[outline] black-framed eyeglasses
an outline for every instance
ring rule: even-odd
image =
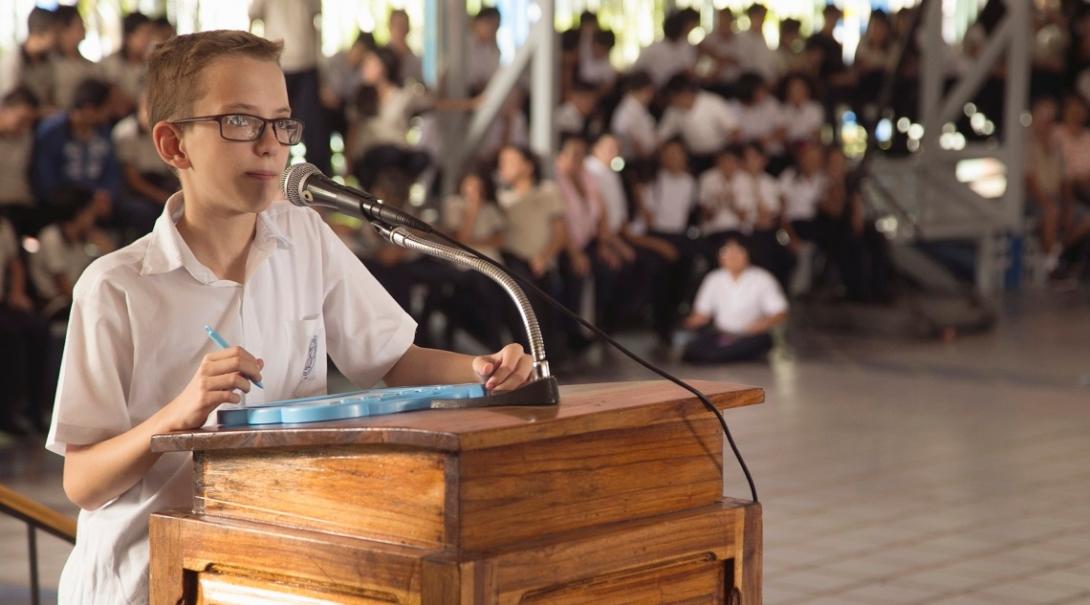
[[[269,119],[249,114],[237,113],[193,117],[170,121],[174,125],[210,121],[215,121],[219,123],[221,137],[228,141],[251,142],[259,139],[263,134],[267,125],[272,124],[274,134],[278,142],[283,145],[294,145],[301,141],[304,125],[303,121],[293,118],[279,118]]]

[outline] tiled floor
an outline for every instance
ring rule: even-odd
[[[1090,603],[1090,292],[1026,295],[1009,302],[998,330],[945,343],[869,340],[795,330],[791,352],[781,352],[771,363],[707,369],[670,365],[681,376],[763,385],[767,390],[767,404],[733,412],[727,417],[755,476],[765,509],[765,602],[772,605],[924,603],[973,604]],[[0,480],[69,512],[59,485],[59,460],[32,443],[17,445],[0,445]],[[24,529],[14,521],[0,517],[0,604],[28,602]],[[40,538],[45,585],[54,587],[68,546],[50,537]],[[632,364],[617,361],[614,367],[561,378],[573,382],[643,378],[646,374]],[[727,465],[728,494],[746,497],[745,485],[736,467]],[[634,336],[628,341],[638,347],[648,343]]]

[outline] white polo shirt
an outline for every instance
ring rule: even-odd
[[[380,380],[412,344],[416,325],[315,212],[279,201],[258,216],[244,283],[220,279],[196,259],[174,224],[184,211],[182,195],[172,195],[152,232],[126,247],[94,261],[76,283],[51,429],[45,447],[64,456],[67,444],[93,444],[122,433],[147,419],[184,390],[205,355],[218,349],[201,329],[204,324],[216,327],[230,344],[242,346],[265,363],[262,375],[265,390],[254,388],[245,398],[250,404],[325,393],[327,352],[355,386],[368,387]],[[76,545],[61,575],[58,602],[87,604],[146,603],[148,596],[148,514],[174,507],[190,507],[193,498],[191,453],[165,453],[135,486],[99,509],[79,513]]]
[[[784,312],[788,309],[787,301],[779,285],[770,273],[758,267],[749,266],[736,278],[723,268],[714,270],[707,275],[699,288],[693,308],[696,313],[712,317],[718,331],[730,334],[743,334],[749,326],[758,320]]]
[[[828,179],[824,174],[818,173],[808,176],[804,175],[793,168],[788,168],[780,176],[779,183],[782,193],[784,217],[789,221],[805,221],[812,220],[816,217],[819,205],[826,191],[828,184]]]
[[[626,95],[618,106],[611,120],[610,130],[618,139],[621,145],[623,157],[630,159],[653,153],[657,146],[657,138],[655,120],[647,108],[632,95]]]
[[[700,90],[696,95],[692,108],[685,110],[672,106],[665,111],[659,126],[658,141],[663,142],[679,134],[689,151],[695,154],[713,154],[731,142],[739,126],[738,111],[736,105],[728,102],[715,94]]]
[[[746,214],[746,220],[743,231],[749,233],[754,228],[760,210],[769,215],[778,215],[782,210],[780,186],[771,175],[765,173],[755,176],[743,170],[739,170],[734,176],[732,184],[736,206]]]
[[[652,220],[650,229],[662,233],[679,235],[685,233],[689,216],[696,201],[696,181],[688,172],[673,174],[665,170],[661,170],[655,180],[649,185],[647,198]]]
[[[585,159],[584,168],[593,179],[602,199],[607,225],[610,233],[619,233],[628,221],[628,204],[623,182],[619,174],[595,156],[589,156]]]
[[[699,204],[710,213],[709,218],[702,223],[702,228],[706,234],[728,231],[738,231],[744,228],[742,212],[736,201],[732,178],[728,178],[718,167],[712,167],[700,175],[699,182]]]

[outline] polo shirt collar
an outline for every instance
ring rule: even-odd
[[[141,268],[141,275],[154,275],[169,272],[183,267],[197,280],[205,284],[219,281],[217,277],[193,255],[191,250],[178,231],[176,223],[182,216],[184,209],[184,195],[179,190],[167,200],[162,214],[158,217],[151,233]],[[256,248],[262,250],[264,258],[273,249],[290,249],[293,243],[282,231],[267,209],[257,215],[256,230],[254,243]]]

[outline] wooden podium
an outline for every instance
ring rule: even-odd
[[[689,393],[665,380],[561,387],[561,405],[548,408],[507,408],[424,411],[348,421],[251,429],[213,429],[154,436],[152,446],[155,451],[193,450],[195,491],[194,510],[153,515],[150,521],[150,601],[153,605],[287,603],[413,603],[434,604],[565,603],[761,603],[761,509],[757,504],[722,498],[723,439],[717,420]],[[721,409],[762,402],[762,389],[697,381],[696,385]]]

